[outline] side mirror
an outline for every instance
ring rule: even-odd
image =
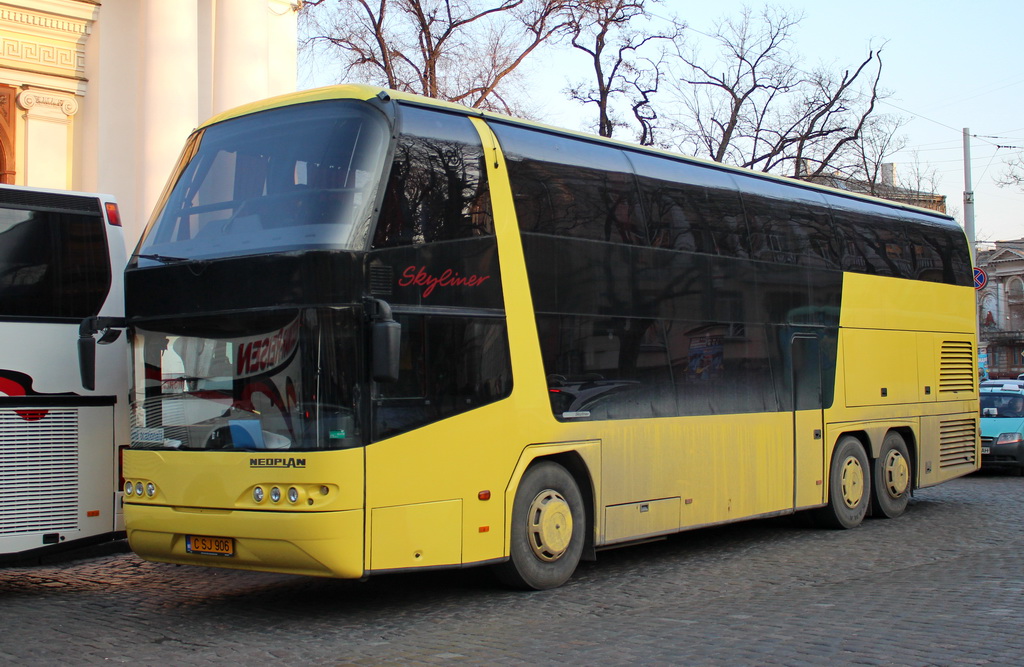
[[[117,340],[121,332],[113,327],[122,327],[126,326],[125,318],[97,317],[89,317],[82,321],[79,328],[78,349],[81,382],[84,389],[91,391],[95,389],[95,365],[97,341],[93,334],[100,333],[99,344],[109,344]]]
[[[96,341],[91,334],[84,337],[80,335],[78,341],[78,351],[81,381],[83,388],[90,391],[95,390],[95,371]]]
[[[390,307],[386,302],[377,299],[367,301],[367,311],[371,319],[371,367],[372,379],[377,382],[396,382],[399,377],[400,347],[401,337],[401,325],[393,319]]]
[[[398,322],[392,320],[388,321],[375,321],[372,325],[372,345],[373,349],[372,364],[373,379],[378,382],[396,382],[399,377],[401,326]]]

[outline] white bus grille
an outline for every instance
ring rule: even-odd
[[[49,531],[74,530],[78,528],[79,460],[77,411],[48,409],[44,418],[34,421],[25,420],[12,409],[1,409],[0,414],[0,535],[11,535]]]

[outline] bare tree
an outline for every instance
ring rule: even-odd
[[[748,7],[738,17],[722,19],[709,36],[717,55],[705,60],[696,45],[678,43],[673,95],[685,113],[674,118],[681,147],[720,162],[805,178],[856,168],[856,152],[851,150],[859,140],[882,94],[878,86],[882,70],[880,52],[872,50],[856,68],[835,72],[822,66],[811,72],[803,70],[796,56],[790,52],[793,32],[803,16],[767,6],[756,17]]]
[[[1005,161],[1006,170],[996,179],[996,183],[1002,187],[1013,187],[1024,190],[1024,152],[1018,152],[1014,157]],[[1012,148],[1008,147],[999,146],[999,148]]]
[[[893,155],[906,147],[907,141],[905,136],[898,134],[899,130],[905,125],[906,119],[895,115],[886,114],[869,117],[859,136],[852,142],[852,155],[855,160],[847,172],[833,171],[835,177],[858,181],[862,184],[867,193],[875,196],[890,197],[903,186],[895,176],[895,166],[891,159]],[[923,185],[923,173],[919,171],[920,176]]]
[[[939,177],[937,169],[933,166],[921,161],[918,151],[911,151],[911,161],[902,164],[900,173],[897,178],[899,185],[907,189],[921,193],[934,194],[938,192],[939,186]]]
[[[568,0],[306,0],[303,12],[304,47],[313,52],[328,52],[340,56],[344,75],[391,88],[476,107],[511,113],[517,109],[514,100],[502,94],[503,86],[527,57],[540,45],[565,30],[569,17],[564,11]]]
[[[665,30],[652,32],[638,26],[651,18],[646,6],[662,0],[576,0],[567,7],[572,20],[569,26],[572,47],[588,55],[593,71],[593,78],[570,87],[568,91],[571,99],[596,106],[598,115],[596,128],[600,136],[611,137],[617,127],[625,126],[625,122],[612,116],[612,97],[618,96],[627,98],[632,114],[640,127],[639,138],[642,144],[653,143],[653,124],[657,117],[652,104],[651,96],[656,93],[660,82],[660,62],[649,58],[639,59],[639,55],[645,47],[655,42],[674,39],[680,28],[673,22],[665,23]]]

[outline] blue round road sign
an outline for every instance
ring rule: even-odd
[[[983,269],[975,267],[973,271],[974,284],[974,288],[977,290],[984,288],[987,283],[988,278],[986,273]]]

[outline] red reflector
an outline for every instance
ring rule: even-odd
[[[106,212],[109,225],[121,227],[121,221],[118,207],[115,202],[107,202],[105,205]]]
[[[491,492],[488,490],[483,490],[478,493],[478,499],[484,501],[489,500],[491,496]]]
[[[480,533],[485,533],[489,532],[489,526],[482,526],[478,528]]]
[[[98,510],[87,511],[87,517],[96,517],[100,516],[100,511]]]

